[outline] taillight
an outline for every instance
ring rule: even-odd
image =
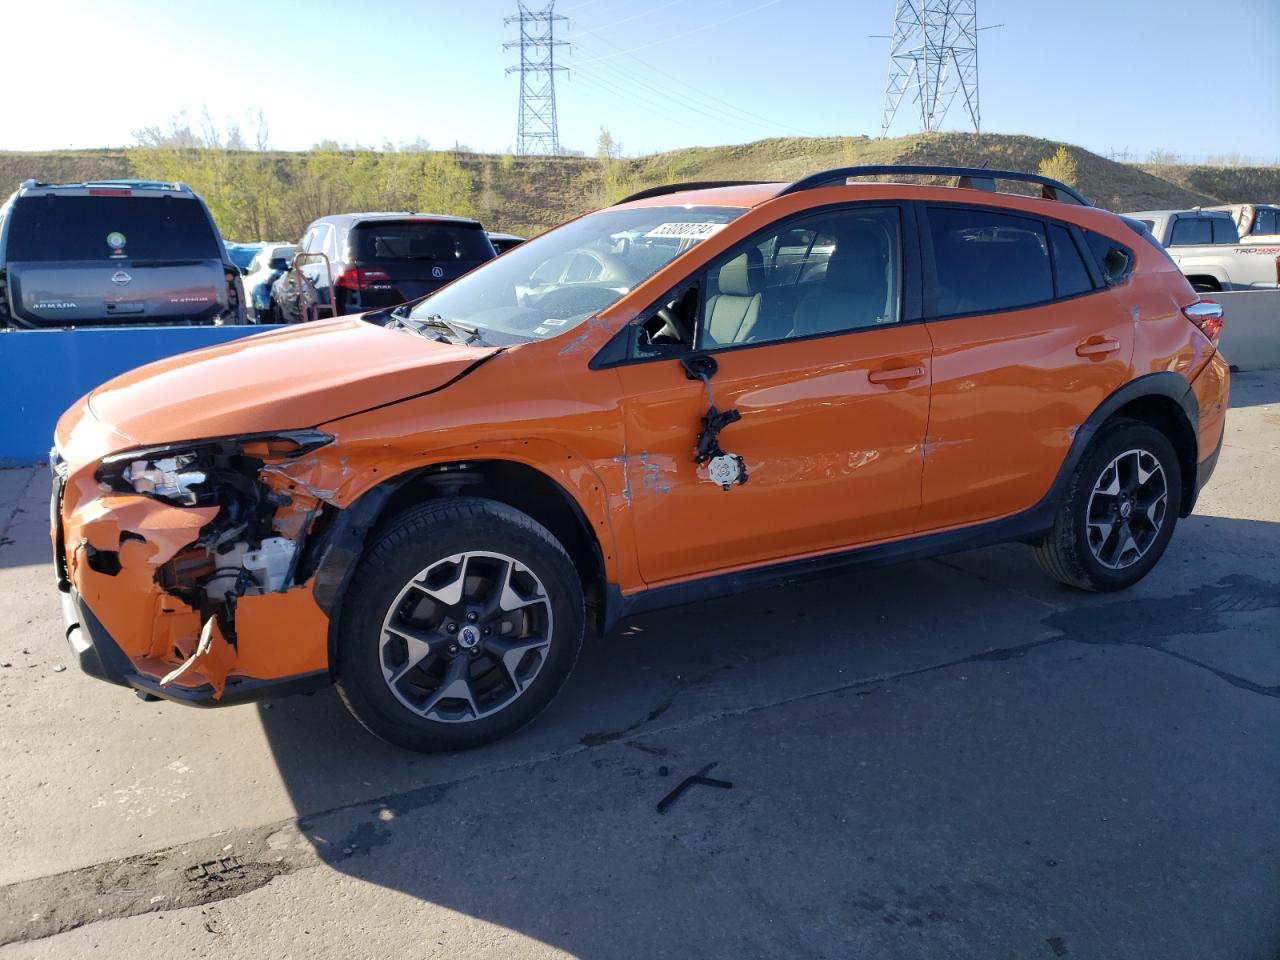
[[[1215,301],[1207,300],[1201,300],[1183,308],[1184,315],[1203,332],[1210,341],[1217,345],[1221,333],[1223,322],[1223,307]]]
[[[350,267],[338,274],[334,281],[336,286],[355,291],[360,291],[373,288],[390,288],[392,278],[385,270],[374,268]]]
[[[88,192],[89,196],[131,197],[132,193],[131,189],[123,188],[91,188]]]

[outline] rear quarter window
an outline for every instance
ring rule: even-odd
[[[1122,282],[1132,270],[1133,262],[1133,253],[1125,246],[1110,238],[1092,231],[1084,231],[1086,242],[1102,276],[1108,286]]]
[[[417,260],[441,262],[479,262],[491,259],[495,253],[484,231],[476,226],[406,221],[360,222],[352,231],[351,247],[354,259],[359,262],[395,260]]]
[[[222,247],[200,203],[194,199],[149,197],[39,196],[18,197],[11,212],[7,256],[11,261],[120,260],[222,260]]]

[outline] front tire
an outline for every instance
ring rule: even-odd
[[[343,610],[335,666],[337,688],[350,711],[370,732],[400,747],[425,752],[466,750],[506,736],[527,724],[550,703],[568,676],[582,647],[585,617],[581,578],[564,549],[548,530],[518,510],[492,500],[457,497],[425,503],[402,512],[386,524],[360,562]]]
[[[1107,423],[1096,436],[1073,473],[1057,509],[1053,529],[1035,549],[1036,560],[1046,573],[1065,584],[1088,591],[1112,591],[1126,588],[1142,579],[1157,563],[1173,534],[1181,501],[1181,474],[1176,452],[1167,437],[1157,429],[1140,421],[1121,419]]]

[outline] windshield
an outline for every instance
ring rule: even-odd
[[[512,249],[502,257],[473,271],[414,306],[408,317],[422,322],[435,317],[479,331],[486,342],[500,344],[545,339],[560,335],[608,307],[682,253],[711,236],[744,212],[742,208],[673,206],[607,210],[581,218]]]

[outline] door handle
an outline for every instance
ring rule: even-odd
[[[880,384],[917,379],[926,375],[923,366],[905,366],[872,371],[868,373],[868,381],[875,384]]]
[[[1076,348],[1076,354],[1081,357],[1104,356],[1119,351],[1121,347],[1120,341],[1110,336],[1082,341]]]

